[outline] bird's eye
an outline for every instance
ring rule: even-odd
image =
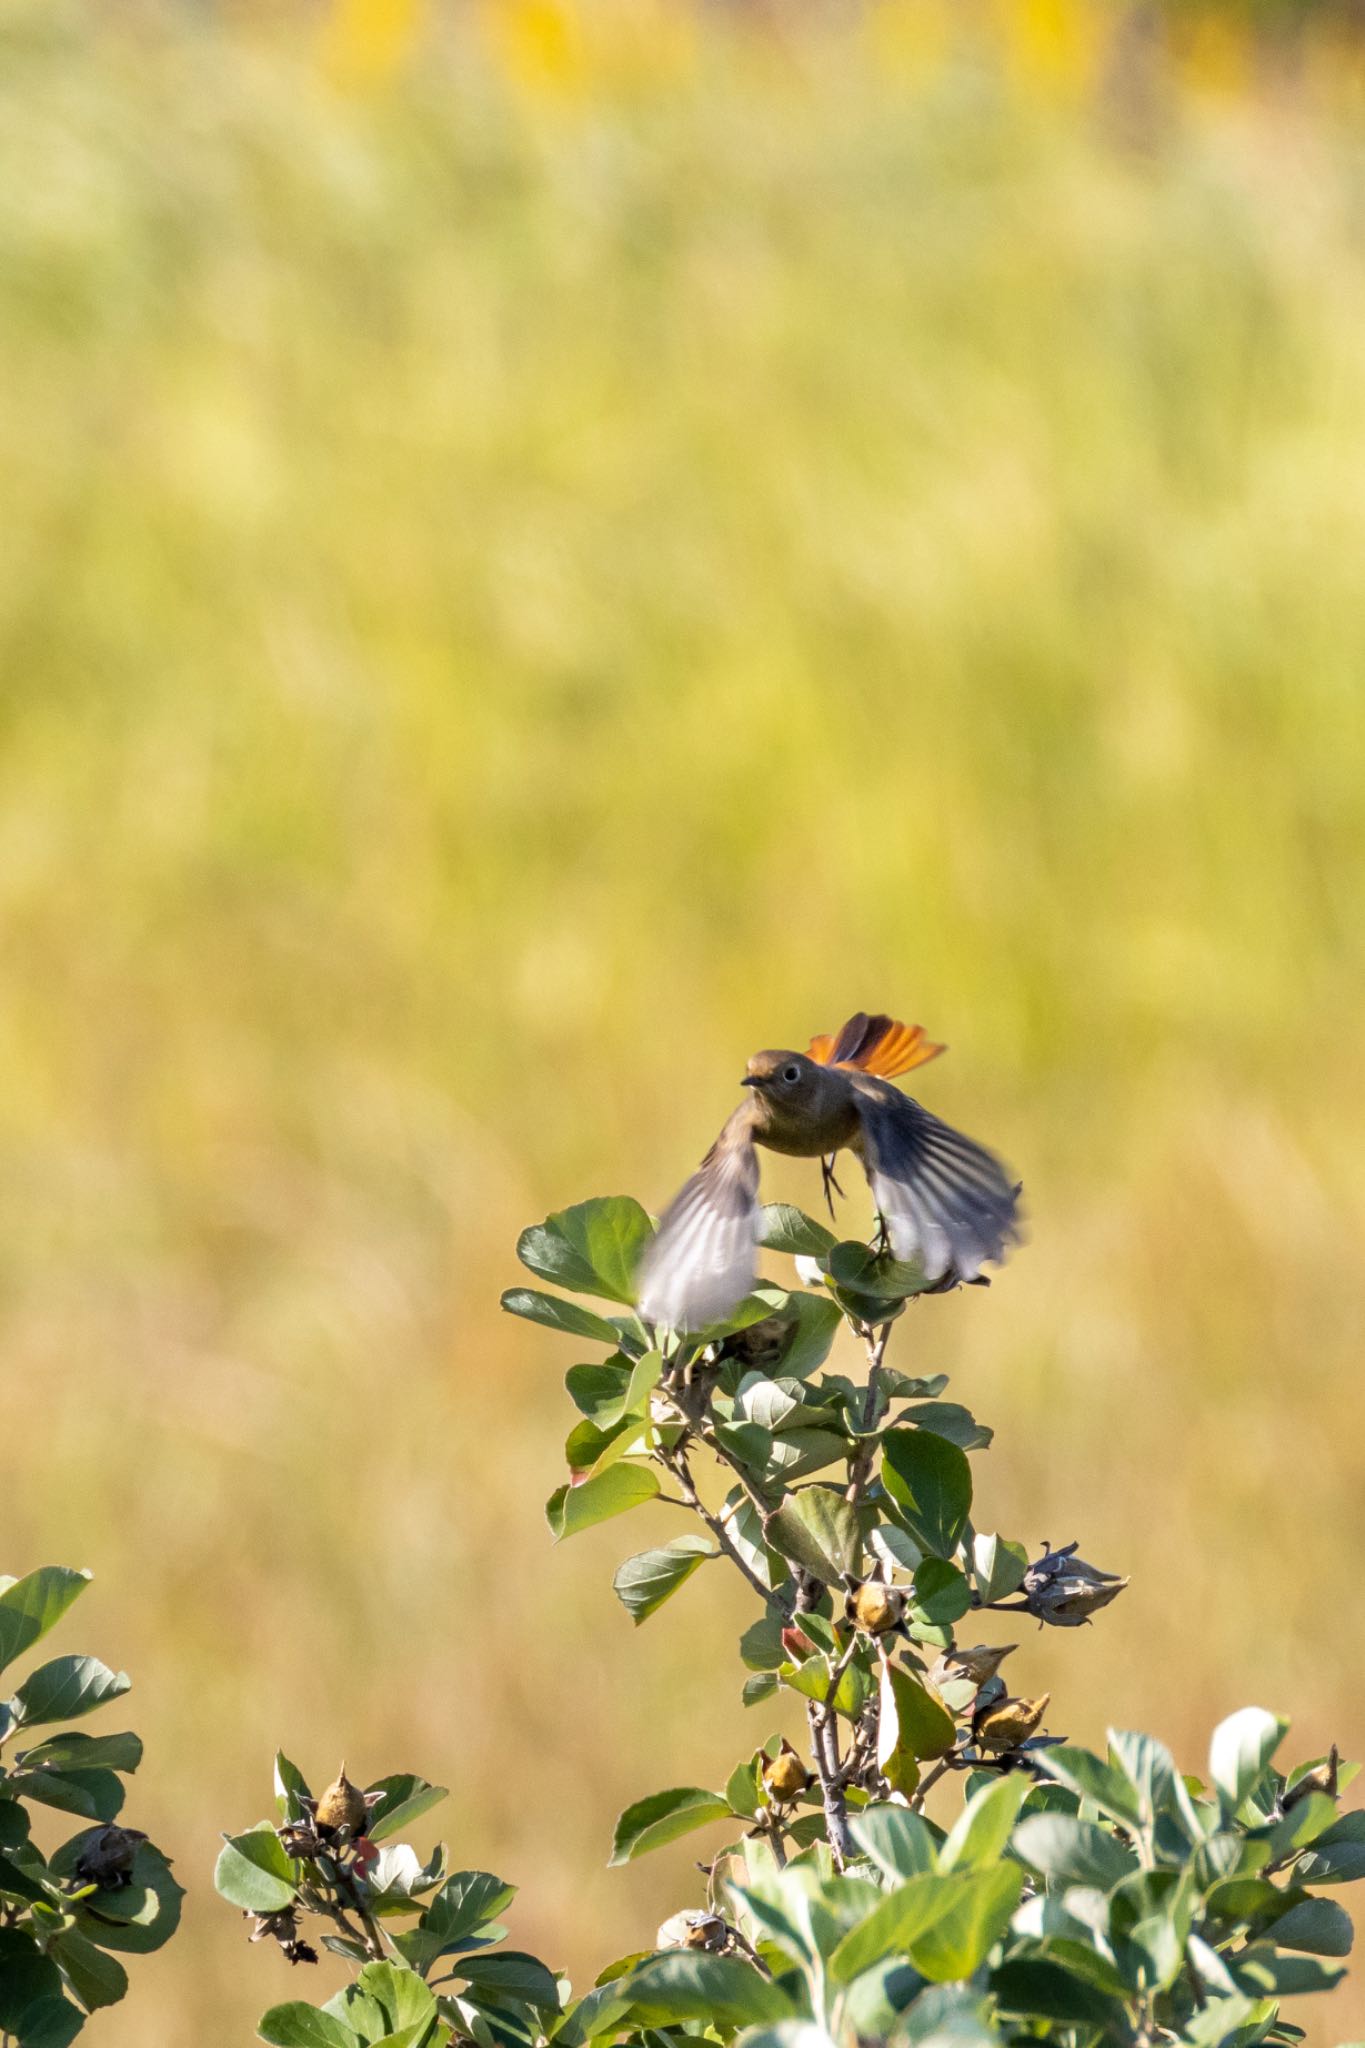
[[[781,1078],[784,1083],[795,1084],[801,1077],[801,1068],[795,1063],[789,1063],[782,1071]]]

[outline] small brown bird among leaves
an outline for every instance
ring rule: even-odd
[[[942,1122],[890,1084],[946,1049],[928,1041],[921,1027],[859,1012],[836,1035],[816,1037],[806,1053],[767,1049],[752,1056],[743,1084],[749,1095],[730,1117],[700,1167],[668,1207],[642,1266],[639,1308],[646,1320],[678,1331],[694,1330],[724,1318],[755,1285],[759,1174],[756,1145],[789,1155],[822,1158],[829,1181],[835,1154],[848,1148],[862,1161],[891,1250],[899,1261],[918,1261],[930,1281],[975,1281],[987,1260],[1001,1262],[1017,1236],[1017,1187],[991,1153]]]

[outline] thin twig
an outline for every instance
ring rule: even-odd
[[[728,1556],[763,1602],[775,1604],[789,1618],[791,1611],[790,1596],[779,1590],[767,1589],[741,1553],[721,1519],[706,1506],[698,1493],[687,1466],[685,1454],[680,1449],[670,1452],[661,1448],[658,1455],[677,1483],[684,1499],[684,1504],[701,1518],[723,1551]]]

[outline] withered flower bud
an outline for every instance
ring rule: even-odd
[[[1010,1697],[989,1705],[972,1722],[972,1737],[980,1747],[1001,1753],[1016,1749],[1036,1733],[1041,1724],[1050,1700],[1050,1693],[1033,1700]]]
[[[659,1927],[655,1945],[660,1949],[691,1949],[715,1953],[724,1950],[730,1938],[731,1931],[726,1921],[718,1915],[703,1910],[689,1909],[674,1914]]]
[[[901,1590],[889,1587],[874,1579],[859,1584],[855,1583],[850,1586],[845,1598],[845,1616],[850,1623],[867,1634],[877,1637],[892,1631],[900,1625],[904,1616],[905,1596]]]
[[[326,1841],[344,1832],[352,1837],[363,1831],[368,1811],[368,1803],[363,1792],[347,1778],[344,1761],[336,1779],[318,1798],[314,1819],[317,1832]]]
[[[1004,1660],[1017,1648],[1016,1644],[994,1645],[979,1644],[949,1649],[940,1655],[929,1671],[930,1682],[940,1691],[945,1684],[967,1681],[979,1687],[995,1676]]]
[[[1055,1552],[1046,1546],[1042,1557],[1029,1566],[1022,1585],[1028,1611],[1044,1624],[1075,1628],[1088,1622],[1092,1614],[1110,1603],[1129,1583],[1128,1578],[1105,1572],[1075,1555],[1078,1546],[1075,1542]]]
[[[272,1913],[248,1916],[253,1923],[249,1939],[253,1943],[265,1939],[274,1939],[290,1964],[304,1963],[317,1964],[318,1953],[310,1944],[299,1937],[297,1909],[291,1906]]]
[[[798,1753],[784,1737],[777,1757],[766,1760],[762,1768],[762,1775],[765,1786],[774,1800],[779,1803],[790,1801],[807,1789],[811,1782],[811,1776],[802,1763]]]
[[[1281,1802],[1281,1812],[1286,1813],[1314,1792],[1324,1793],[1335,1800],[1338,1796],[1338,1776],[1340,1757],[1337,1745],[1333,1744],[1326,1760],[1309,1771],[1284,1793]]]
[[[86,1843],[74,1867],[73,1875],[81,1885],[93,1884],[103,1890],[122,1889],[130,1883],[137,1846],[148,1839],[144,1832],[111,1824],[99,1829]]]

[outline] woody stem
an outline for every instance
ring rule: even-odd
[[[753,1590],[765,1604],[776,1604],[785,1614],[790,1615],[790,1597],[783,1592],[767,1589],[739,1550],[722,1521],[703,1502],[691,1477],[684,1451],[680,1448],[670,1451],[661,1446],[658,1452],[659,1458],[676,1482],[685,1504],[700,1517],[722,1550],[732,1561]]]

